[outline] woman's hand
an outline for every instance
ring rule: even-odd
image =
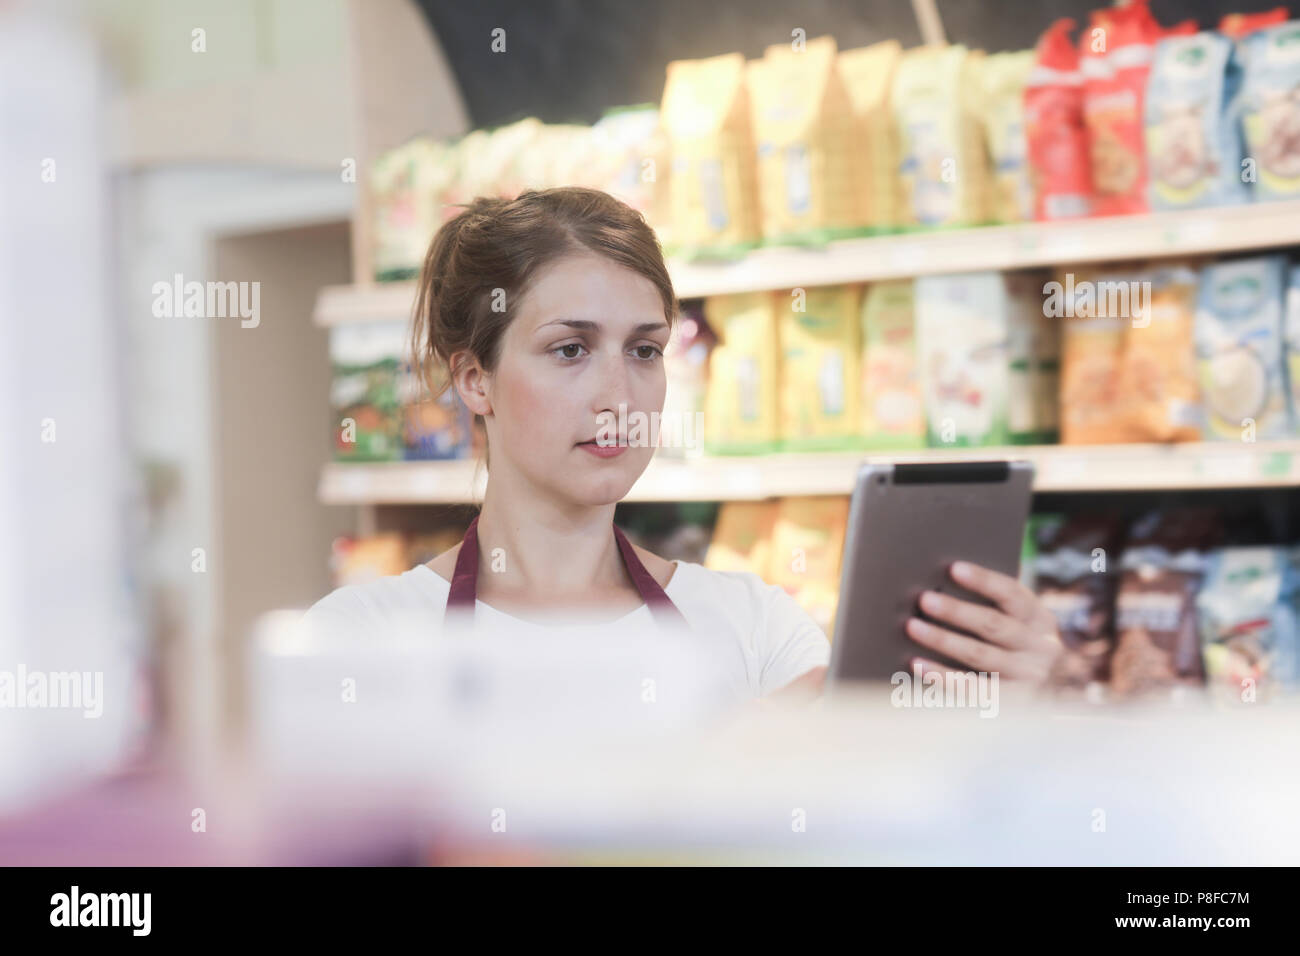
[[[996,607],[983,606],[932,591],[923,592],[920,607],[930,616],[980,636],[983,640],[966,636],[913,617],[908,620],[906,630],[910,637],[925,647],[968,665],[976,672],[996,673],[1002,678],[1043,684],[1049,680],[1063,650],[1055,617],[1036,595],[1014,578],[969,562],[955,562],[950,569],[951,577],[966,589],[984,595],[995,603]],[[916,658],[924,671],[946,672],[947,668],[925,658]]]

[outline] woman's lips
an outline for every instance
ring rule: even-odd
[[[579,443],[579,447],[598,457],[605,458],[610,458],[618,456],[627,450],[629,446],[625,443],[619,444],[609,444],[605,445],[599,444],[594,440],[586,442]]]

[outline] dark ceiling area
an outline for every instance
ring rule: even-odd
[[[609,107],[660,100],[667,62],[737,51],[755,58],[770,44],[789,41],[793,29],[802,28],[808,38],[831,33],[843,49],[861,46],[892,37],[909,47],[921,42],[910,0],[664,0],[655,3],[626,0],[413,0],[424,10],[458,79],[474,127],[490,127],[531,115],[548,122],[592,123]],[[937,0],[948,39],[992,52],[1030,48],[1051,21],[1065,15],[1085,23],[1090,11],[1106,5],[1105,0]],[[1162,25],[1193,17],[1203,26],[1214,26],[1225,13],[1258,11],[1278,6],[1278,0],[1151,0],[1151,8]],[[505,53],[492,52],[493,30],[505,30]]]

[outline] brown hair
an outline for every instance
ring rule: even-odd
[[[412,329],[413,355],[423,383],[439,396],[452,384],[451,356],[468,349],[489,373],[497,366],[503,333],[515,316],[517,305],[540,269],[563,255],[586,252],[599,254],[649,279],[659,292],[669,326],[674,323],[678,306],[658,240],[642,214],[605,192],[580,186],[525,191],[514,199],[479,197],[437,231],[428,249],[419,279]],[[503,311],[492,309],[503,299]]]

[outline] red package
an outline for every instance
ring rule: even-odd
[[[1287,7],[1278,7],[1267,11],[1245,14],[1228,14],[1221,19],[1218,30],[1233,40],[1239,39],[1251,33],[1286,22],[1290,16]]]
[[[1037,42],[1035,65],[1026,82],[1024,94],[1025,130],[1028,165],[1035,198],[1035,218],[1039,220],[1067,219],[1090,215],[1092,190],[1087,138],[1083,120],[1083,77],[1079,70],[1079,55],[1069,36],[1076,22],[1063,18],[1053,23]]]
[[[1196,21],[1185,21],[1168,30],[1162,29],[1148,10],[1148,0],[1132,0],[1128,5],[1094,11],[1080,41],[1080,66],[1083,76],[1083,115],[1087,132],[1094,197],[1093,213],[1097,215],[1120,215],[1144,212],[1148,209],[1146,183],[1147,178],[1144,133],[1144,93],[1156,43],[1165,36],[1196,33]]]

